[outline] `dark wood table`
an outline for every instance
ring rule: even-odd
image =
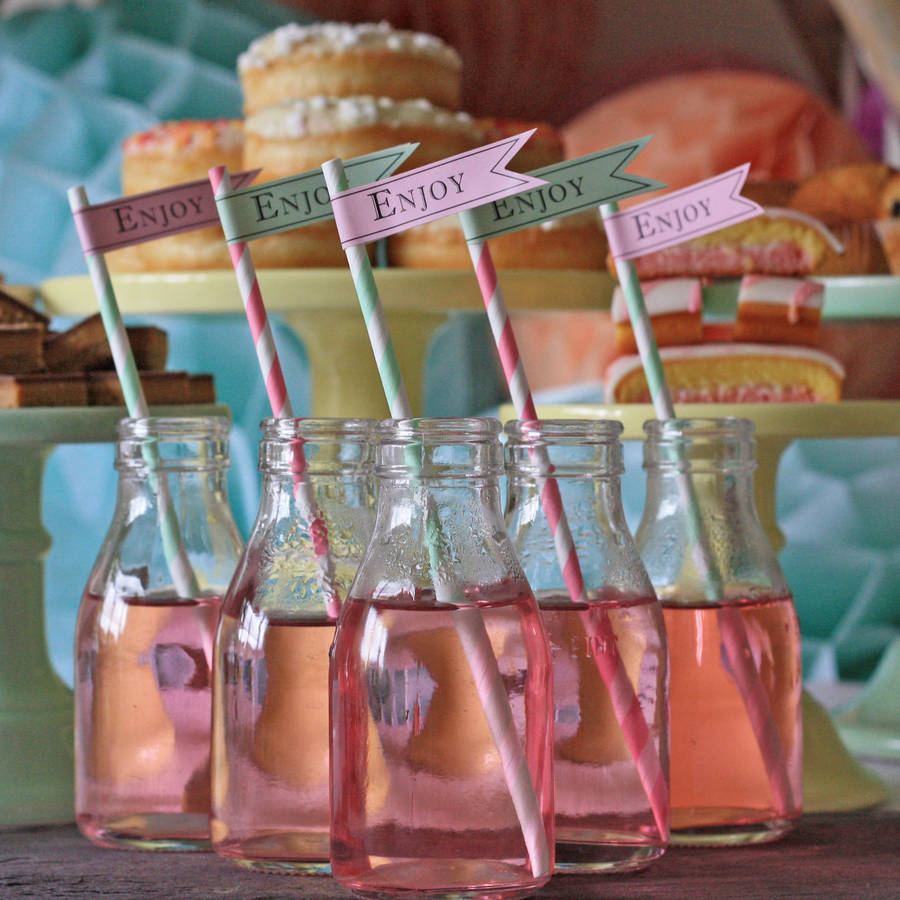
[[[537,896],[543,900],[592,900],[596,898],[664,898],[668,900],[715,900],[765,898],[866,898],[900,898],[900,811],[879,810],[805,816],[794,832],[778,843],[739,849],[673,849],[642,873],[592,878],[570,876],[554,878]],[[38,826],[0,831],[0,897],[54,898],[97,897],[145,898],[207,898],[339,900],[353,896],[329,878],[261,874],[245,871],[222,859],[207,853],[175,854],[102,850],[92,846],[71,826]]]

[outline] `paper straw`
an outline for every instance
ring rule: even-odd
[[[777,810],[782,816],[795,808],[794,799],[781,738],[776,726],[769,702],[754,663],[743,621],[738,610],[723,604],[718,611],[719,628],[731,672],[743,700],[766,769]],[[658,420],[675,420],[675,412],[656,341],[646,308],[639,279],[633,261],[614,258],[618,279],[624,294],[632,327]],[[719,602],[723,600],[723,585],[721,575],[705,536],[692,481],[685,473],[679,482],[693,540],[694,560],[704,579],[709,599]],[[618,203],[601,204],[601,214],[604,218],[618,212]]]
[[[105,260],[102,254],[85,253],[84,256],[99,304],[101,316],[129,415],[133,418],[148,418],[150,414]],[[172,504],[166,479],[157,477],[159,459],[155,443],[145,441],[141,445],[151,485],[158,498],[158,509],[164,553],[173,581],[180,596],[195,599],[200,595],[200,588],[183,543],[175,510]],[[86,191],[82,185],[69,188],[68,197],[73,215],[89,205]]]
[[[581,616],[587,635],[596,641],[594,658],[646,795],[661,838],[666,841],[669,831],[669,804],[668,787],[661,761],[635,691],[617,647],[617,640],[604,610],[599,617],[589,611]],[[538,421],[537,414],[489,248],[485,241],[475,240],[467,243],[497,349],[518,417],[523,420]],[[531,451],[543,475],[537,479],[543,509],[553,536],[558,561],[570,599],[574,603],[587,603],[587,592],[556,479],[548,476],[552,469],[545,447],[538,447]]]
[[[517,734],[506,690],[480,610],[464,604],[454,609],[453,618],[495,743],[498,749],[505,778],[524,837],[534,878],[551,872],[550,849],[540,808],[525,755]],[[412,418],[412,412],[366,250],[363,244],[344,248],[391,415],[395,419]],[[430,508],[427,523],[429,536],[428,547],[437,602],[455,605],[457,588],[440,577],[436,518]],[[341,160],[333,159],[323,164],[322,169],[331,196],[347,189],[348,185]],[[407,456],[412,466],[416,465],[415,457]]]
[[[287,388],[248,243],[241,241],[228,244],[229,251],[273,416],[277,418],[294,418]],[[301,440],[292,441],[293,457],[294,495],[305,519],[311,523],[309,531],[321,577],[321,584],[327,595],[326,606],[329,617],[335,619],[340,611],[341,599],[335,585],[333,561],[330,554],[327,528],[319,512],[311,483],[302,476],[306,466]],[[230,175],[226,166],[210,168],[208,173],[216,201],[231,191]]]

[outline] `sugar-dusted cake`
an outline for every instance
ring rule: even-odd
[[[255,40],[238,59],[237,67],[244,98],[244,113],[249,116],[264,108],[287,100],[323,96],[335,98],[363,95],[401,99],[422,98],[437,106],[452,110],[460,104],[462,62],[458,52],[435,36],[419,32],[394,29],[388,22],[368,23],[317,22],[309,25],[289,23]]]

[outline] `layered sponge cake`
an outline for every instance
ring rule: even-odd
[[[288,99],[369,95],[397,99],[424,99],[436,106],[451,110],[457,109],[460,102],[462,62],[457,52],[438,38],[429,34],[394,29],[387,22],[353,24],[334,22],[324,22],[307,25],[287,24],[255,40],[238,59],[238,71],[244,98],[244,114],[249,115]]]

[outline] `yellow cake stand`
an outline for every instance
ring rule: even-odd
[[[301,338],[308,356],[312,380],[311,416],[371,417],[382,418],[389,414],[349,268],[293,270],[283,269],[259,270],[257,274],[267,312],[280,314]],[[377,268],[375,279],[413,411],[423,410],[424,361],[433,333],[455,312],[485,309],[474,273],[467,270],[418,270]],[[243,305],[233,271],[136,274],[113,274],[113,283],[122,315],[213,314],[243,312]],[[518,311],[593,310],[609,308],[614,281],[608,273],[595,271],[510,269],[502,271],[502,287],[509,307]],[[47,315],[85,316],[97,312],[97,298],[87,275],[51,278],[40,285]]]
[[[679,417],[741,416],[755,421],[758,467],[754,481],[759,516],[777,553],[784,546],[784,537],[777,524],[775,489],[778,464],[784,450],[795,439],[900,436],[900,400],[863,400],[824,404],[679,404],[675,411]],[[877,804],[889,798],[885,785],[849,753],[828,713],[804,690],[803,699],[804,747],[804,809],[810,812],[839,811]],[[876,732],[880,742],[891,741],[900,748],[900,721],[896,717],[896,686],[900,681],[900,646],[894,645],[853,710],[838,717],[838,725],[847,729],[848,744],[857,752],[866,752],[863,736]],[[540,419],[615,419],[622,422],[624,440],[644,440],[643,423],[657,416],[651,404],[572,404],[538,406],[537,413]],[[517,417],[512,406],[506,405],[499,410],[503,421]],[[885,691],[885,684],[893,683],[893,691]],[[892,707],[883,702],[889,696]]]
[[[123,407],[59,407],[0,410],[0,623],[0,826],[72,821],[73,815],[73,693],[51,669],[44,624],[44,563],[52,542],[41,520],[42,481],[46,461],[56,445],[114,442],[116,423],[127,414]],[[152,416],[231,416],[226,405],[152,407]]]

